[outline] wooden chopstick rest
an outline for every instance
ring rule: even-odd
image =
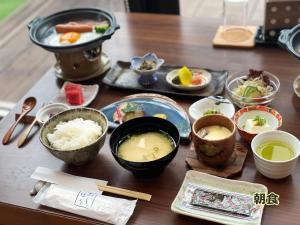
[[[133,191],[126,189],[124,189],[107,185],[105,185],[97,184],[98,189],[104,192],[107,192],[119,195],[121,195],[125,196],[139,199],[147,201],[150,201],[152,196],[150,194],[139,192]]]
[[[25,116],[21,119],[20,123],[26,124],[30,124],[34,121],[35,117],[36,116],[25,115],[27,116]],[[15,116],[15,120],[17,120],[19,118],[20,114],[21,113],[16,113]]]

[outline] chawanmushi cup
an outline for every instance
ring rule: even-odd
[[[195,150],[198,160],[202,160],[206,164],[210,166],[217,167],[224,166],[231,162],[235,158],[234,149],[235,144],[236,140],[236,129],[235,125],[232,120],[224,116],[220,115],[207,115],[196,120],[193,124],[192,128],[191,139],[194,145]],[[225,127],[232,132],[231,133],[230,136],[222,139],[214,140],[208,140],[202,137],[197,132],[202,128],[214,125],[216,125]]]

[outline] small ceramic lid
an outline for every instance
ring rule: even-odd
[[[300,76],[299,76],[294,80],[293,85],[294,91],[296,95],[300,98]]]
[[[59,103],[52,103],[48,104],[39,109],[36,115],[38,121],[40,125],[42,125],[53,116],[57,114],[66,110],[70,109],[70,107],[65,104]]]

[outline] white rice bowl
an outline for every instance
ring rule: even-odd
[[[61,122],[55,126],[53,133],[48,133],[47,138],[49,142],[52,147],[58,150],[67,151],[78,149],[89,145],[96,141],[102,134],[102,128],[97,122],[90,120],[85,120],[81,118],[77,118],[66,122]]]

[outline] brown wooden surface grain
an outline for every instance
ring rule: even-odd
[[[109,135],[103,148],[96,159],[87,165],[78,167],[67,165],[55,158],[42,147],[37,131],[24,148],[20,149],[16,147],[16,135],[23,129],[21,124],[15,132],[11,143],[6,146],[0,145],[0,223],[16,225],[27,224],[95,224],[99,222],[37,205],[33,203],[29,193],[34,183],[30,176],[37,166],[42,166],[76,175],[107,180],[110,185],[148,193],[153,196],[151,202],[139,201],[129,224],[143,225],[170,224],[214,224],[205,221],[178,215],[170,211],[170,206],[178,191],[188,168],[185,163],[185,159],[188,152],[189,146],[181,145],[177,155],[161,175],[151,178],[136,178],[129,172],[119,166],[112,156],[108,145]],[[176,16],[149,15],[137,14],[117,14],[117,19],[121,27],[111,39],[104,43],[104,51],[114,60],[127,60],[134,55],[142,55],[147,52],[152,51],[165,59],[167,63],[182,65],[195,66],[217,69],[226,69],[231,72],[253,68],[262,69],[272,72],[280,78],[281,84],[280,91],[272,106],[283,115],[283,125],[281,129],[300,137],[300,99],[295,96],[292,89],[293,80],[300,72],[299,62],[282,49],[258,47],[252,50],[224,49],[213,48],[211,42],[219,22],[200,19],[186,19]],[[276,181],[265,178],[256,171],[251,151],[249,151],[242,173],[233,179],[260,183],[266,185],[270,191],[280,194],[280,206],[265,207],[263,218],[263,225],[299,224],[298,218],[300,213],[300,167],[298,163],[292,175],[285,179]],[[62,84],[49,70],[20,101],[15,109],[0,122],[0,137],[2,137],[13,121],[15,113],[20,111],[20,105],[27,96],[36,96],[39,105],[31,112],[32,116],[42,104],[51,100],[58,91]],[[90,107],[100,108],[121,98],[132,93],[109,88],[101,84],[99,94]],[[175,98],[186,110],[192,102],[191,100],[180,98]],[[45,51],[36,46],[33,50],[45,55]],[[27,57],[31,57],[30,52]],[[46,57],[50,57],[48,52]],[[34,71],[34,67],[29,69]],[[28,83],[30,78],[26,78]],[[96,81],[100,84],[100,80]]]

